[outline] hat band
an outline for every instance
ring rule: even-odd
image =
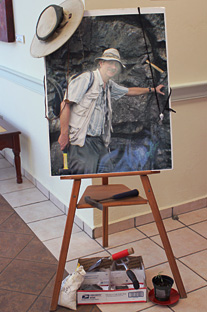
[[[50,5],[44,9],[40,15],[38,21],[37,20],[36,31],[36,35],[38,39],[44,41],[46,40],[53,35],[53,34],[60,25],[62,21],[64,16],[63,9],[61,6],[54,5]],[[38,27],[41,22],[42,17],[43,19],[43,14],[46,13],[44,12],[50,8],[53,8],[56,16],[56,22],[53,27],[48,33],[44,35],[40,35],[40,33],[38,33]]]
[[[104,53],[102,57],[112,57],[120,61],[120,57],[112,53],[105,53],[105,55]]]

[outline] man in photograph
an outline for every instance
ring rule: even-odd
[[[95,60],[98,64],[96,71],[82,73],[70,82],[66,91],[65,100],[61,103],[60,124],[60,135],[58,140],[61,150],[67,149],[68,159],[68,167],[71,174],[87,174],[105,172],[113,172],[113,164],[108,161],[106,168],[104,168],[103,157],[109,154],[109,146],[111,138],[112,124],[112,116],[111,99],[117,100],[124,96],[137,96],[153,92],[164,95],[162,91],[163,85],[157,85],[156,90],[152,88],[131,87],[129,88],[119,85],[112,80],[115,76],[119,74],[121,70],[124,70],[125,66],[121,60],[118,50],[111,48],[104,51],[102,55]]]

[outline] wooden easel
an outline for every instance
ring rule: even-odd
[[[159,171],[139,171],[141,172],[121,173],[112,173],[100,175],[99,174],[68,176],[62,176],[61,179],[74,179],[71,197],[69,207],[61,249],[56,277],[51,304],[50,311],[55,311],[57,307],[60,290],[68,251],[76,209],[77,208],[93,208],[93,207],[84,202],[84,197],[88,195],[97,199],[106,197],[129,190],[126,186],[118,184],[108,184],[108,178],[111,177],[118,176],[139,175],[144,188],[147,199],[145,199],[139,196],[138,197],[119,200],[111,200],[103,203],[103,213],[102,217],[103,225],[103,246],[108,246],[108,207],[112,206],[116,206],[148,204],[150,205],[154,219],[156,223],[171,270],[176,284],[181,298],[185,298],[187,297],[185,289],[176,263],[169,240],[164,226],[158,206],[152,189],[148,175],[159,173]],[[102,180],[102,185],[100,186],[94,185],[87,187],[78,204],[79,192],[82,178],[96,178],[101,176]]]

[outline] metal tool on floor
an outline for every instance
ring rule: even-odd
[[[121,258],[119,259],[120,263],[119,264],[116,260],[116,265],[119,266],[123,266],[125,268],[126,272],[127,275],[132,282],[135,289],[139,289],[140,285],[139,286],[139,282],[136,277],[136,276],[132,270],[130,270],[127,264],[129,263],[129,260],[126,256],[125,258]]]
[[[134,253],[134,249],[132,247],[128,249],[127,249],[111,255],[111,256],[107,258],[105,257],[100,259],[90,267],[87,271],[88,272],[90,272],[97,269],[98,267],[99,269],[101,265],[103,261],[103,260],[108,259],[114,261],[113,263],[118,266],[122,266],[125,268],[126,272],[127,275],[132,282],[135,289],[139,289],[139,283],[133,271],[129,269],[127,263],[128,265],[129,259],[126,257]],[[118,261],[119,259],[120,263]],[[113,264],[112,265],[113,267]]]
[[[139,191],[136,189],[134,189],[129,191],[117,194],[114,195],[110,197],[99,199],[93,199],[89,196],[85,196],[85,202],[89,204],[93,207],[97,208],[101,210],[103,210],[103,205],[101,203],[102,201],[111,200],[109,199],[118,200],[130,197],[135,197],[139,195]]]
[[[104,260],[106,259],[115,261],[116,260],[123,258],[129,255],[134,253],[134,249],[132,247],[128,249],[126,249],[117,253],[113,254],[112,255],[108,257],[104,257],[100,259],[90,267],[89,268],[87,271],[88,272],[90,272],[100,267],[103,261]]]

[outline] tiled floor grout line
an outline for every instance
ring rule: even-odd
[[[108,250],[109,252],[109,250],[114,248],[115,246],[116,248],[119,247],[124,246],[129,244],[129,242],[126,242],[126,243],[114,246],[108,247],[106,248],[109,248],[105,250]],[[137,242],[145,239],[149,237],[145,237],[135,240],[131,240],[130,243],[133,244],[131,243],[136,243]],[[103,248],[103,247],[100,243],[99,245]]]
[[[38,201],[26,204],[20,206],[16,206],[12,208],[15,209],[16,209],[28,206],[33,206],[31,205],[39,204],[45,202],[50,202],[50,200],[49,199],[45,199],[47,200]],[[5,194],[5,193],[1,195],[3,196],[7,194]],[[9,194],[11,193],[6,193]]]
[[[63,236],[56,236],[55,238],[51,238],[43,240],[40,240],[44,243],[49,242],[55,239],[57,239],[61,238],[62,240]],[[40,239],[39,236],[38,238]]]
[[[203,223],[207,221],[207,220],[203,220],[199,222],[193,224],[185,225],[185,227],[197,234],[206,240],[207,240],[207,238],[195,230],[190,227],[193,226],[193,225]]]
[[[182,258],[185,258],[187,256],[191,256],[202,252],[207,251],[207,248],[203,248],[205,249],[197,251],[187,254],[189,255],[180,256],[182,257],[178,257],[176,258],[180,261],[182,261]]]
[[[32,189],[37,189],[37,186],[36,188],[34,184],[33,187],[28,187],[28,188],[16,191],[17,190],[7,192],[3,192],[1,195],[11,194],[12,193],[19,192]],[[2,181],[6,181],[4,180],[0,180],[0,182]],[[11,180],[13,179],[9,179],[7,181]]]
[[[26,222],[24,222],[28,225],[43,221],[54,219],[60,217],[65,216],[65,215],[63,212],[62,214],[54,216],[48,217],[49,218],[44,218],[37,220]]]
[[[155,268],[159,265],[169,264],[168,263],[167,259],[166,261],[161,262],[161,263],[150,266],[149,266],[145,269],[146,271],[151,269],[154,268]]]
[[[207,278],[206,280],[202,275],[199,274],[194,270],[187,265],[179,259],[176,259],[186,267],[192,271],[201,278],[205,281],[207,282]]]
[[[207,291],[207,287],[206,285],[203,286],[199,287],[196,289],[190,290],[192,291],[187,292],[187,295],[191,294],[199,290],[204,289],[206,288]],[[205,311],[201,311],[199,312],[203,312]],[[197,312],[196,310],[195,312]]]
[[[14,212],[6,218],[2,223],[3,224],[8,221],[8,220],[11,216],[15,214],[15,212]],[[5,231],[0,231],[0,233],[3,232]]]

